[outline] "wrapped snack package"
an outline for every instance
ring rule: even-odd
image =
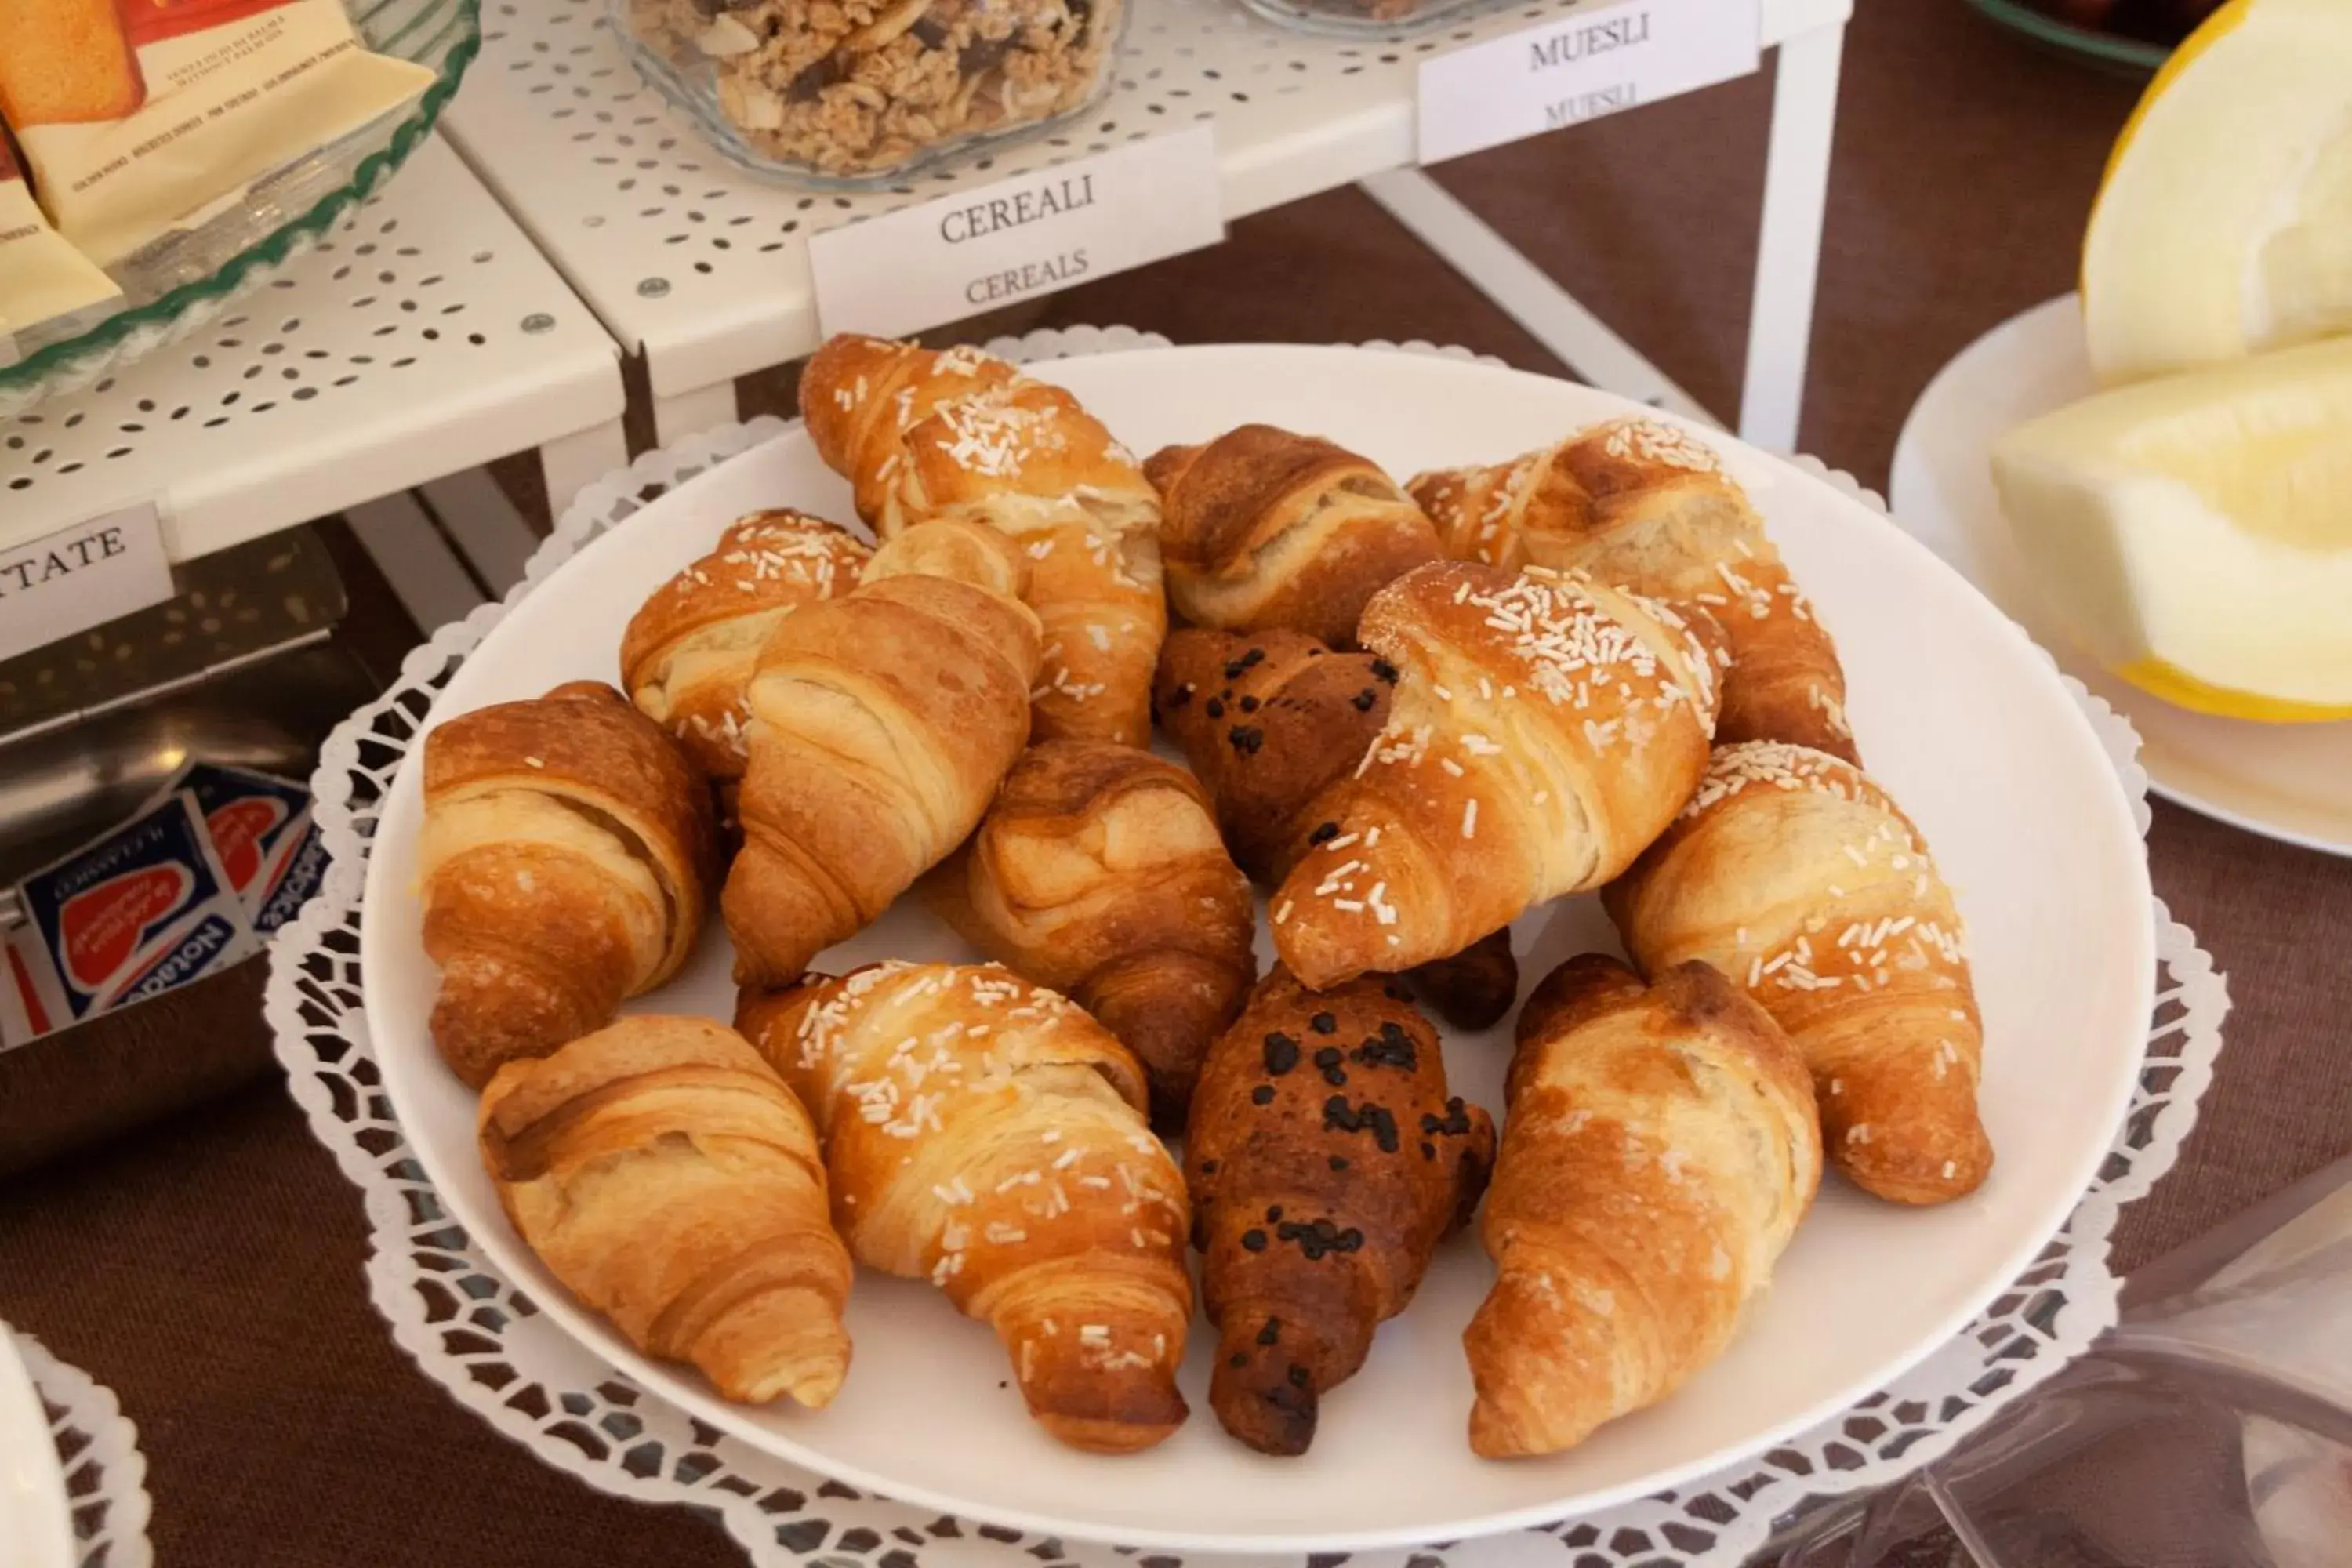
[[[6,344],[14,338],[16,353],[24,353],[46,340],[71,336],[114,309],[121,295],[115,284],[51,228],[13,160],[5,139],[0,141],[0,363],[5,363]]]
[[[44,204],[60,233],[98,265],[111,269],[158,240],[247,202],[281,174],[419,97],[435,79],[430,69],[365,52],[338,0],[0,0],[0,115],[16,133]]]

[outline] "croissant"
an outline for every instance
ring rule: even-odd
[[[1473,1450],[1488,1458],[1545,1454],[1574,1447],[1604,1422],[1662,1400],[1724,1350],[1802,1217],[1818,1185],[1822,1144],[1808,1079],[1797,1052],[1772,1020],[1706,963],[1687,963],[1661,971],[1649,987],[1618,961],[1590,953],[1570,961],[1541,982],[1521,1012],[1499,1156],[1480,1227],[1497,1278],[1463,1337],[1477,1396],[1468,1425]]]
[[[1247,881],[1227,856],[1199,784],[1184,770],[1139,750],[1105,742],[1057,741],[1034,745],[1013,765],[976,834],[928,885],[935,907],[965,939],[1034,983],[1065,994],[1096,1017],[1138,1057],[1147,1072],[1155,1118],[1181,1129],[1194,1078],[1211,1042],[1238,1012],[1255,973],[1253,897]]]
[[[1282,627],[1302,632],[1337,647],[1353,645],[1360,613],[1372,594],[1412,568],[1444,555],[1436,532],[1416,504],[1378,466],[1327,440],[1261,425],[1244,425],[1204,445],[1167,447],[1145,462],[1143,471],[1160,494],[1164,517],[1160,534],[1170,595],[1177,610],[1194,625],[1245,631]]]
[[[508,1062],[493,1078],[480,1102],[478,1142],[501,1204],[516,1230],[562,1283],[649,1355],[694,1363],[729,1399],[761,1403],[786,1396],[814,1409],[832,1400],[849,1366],[850,1343],[841,1321],[853,1274],[850,1258],[829,1221],[824,1172],[810,1117],[785,1085],[740,1036],[705,1019],[638,1016],[574,1041],[545,1059]]]
[[[1813,1076],[1830,1160],[1864,1190],[1895,1202],[1933,1205],[1968,1194],[1987,1177],[1994,1156],[1976,1105],[1983,1036],[1957,910],[1919,832],[1876,784],[1848,762],[1792,745],[1751,742],[1717,750],[1696,797],[1673,826],[1602,899],[1633,958],[1649,973],[1696,958],[1715,964],[1766,1008],[1795,1041]]]
[[[967,346],[942,352],[845,333],[823,344],[803,373],[801,400],[810,436],[824,462],[852,480],[858,511],[886,539],[914,522],[945,517],[982,521],[1020,542],[1031,563],[1026,599],[1043,624],[1045,655],[1035,699],[1035,738],[1099,739],[1139,747],[1150,740],[1149,689],[1166,621],[1159,542],[1160,500],[1131,457],[1066,390],[1028,377],[1006,363]]]
[[[1310,988],[1323,989],[1368,971],[1402,969],[1454,953],[1541,901],[1599,885],[1625,868],[1671,820],[1704,773],[1717,697],[1711,628],[1654,602],[1578,577],[1534,570],[1517,575],[1471,563],[1446,562],[1419,568],[1375,597],[1362,617],[1362,641],[1401,673],[1386,726],[1353,772],[1318,799],[1310,845],[1276,893],[1270,922],[1278,956]]]
[[[1397,671],[1375,654],[1334,652],[1304,633],[1276,629],[1248,636],[1205,628],[1184,628],[1169,635],[1155,683],[1155,709],[1213,802],[1221,829],[1236,862],[1256,880],[1277,887],[1320,823],[1310,808],[1326,787],[1348,774],[1384,727]],[[1465,1029],[1484,1029],[1497,1022],[1517,996],[1517,973],[1507,931],[1496,930],[1455,955],[1434,960],[1410,972],[1413,988],[1451,1023]]]
[[[1726,474],[1715,452],[1679,428],[1651,418],[1613,420],[1500,466],[1418,475],[1409,488],[1444,534],[1447,554],[1513,568],[1526,563],[1581,571],[1592,578],[1674,602],[1706,605],[1721,624],[1732,665],[1724,680],[1717,738],[1725,743],[1767,738],[1804,744],[1854,761],[1843,672],[1832,639],[1796,585],[1741,487]]]
[[[1217,1040],[1199,1079],[1186,1141],[1185,1173],[1194,1207],[1193,1237],[1203,1254],[1202,1302],[1220,1336],[1209,1400],[1226,1430],[1259,1452],[1293,1456],[1307,1451],[1316,1429],[1319,1397],[1361,1366],[1377,1326],[1410,1303],[1440,1237],[1466,1222],[1485,1187],[1496,1144],[1487,1112],[1450,1095],[1436,1036],[1394,984],[1365,978],[1318,995],[1277,968],[1257,986],[1236,1024]]]
[[[751,714],[750,758],[738,805],[745,840],[727,876],[720,906],[737,951],[737,979],[769,986],[794,980],[816,953],[859,931],[969,835],[1023,746],[1040,649],[1035,616],[1000,589],[1006,558],[977,524],[925,524],[877,551],[858,589],[843,597],[807,605],[782,619],[761,652],[746,695]],[[901,568],[928,566],[970,570],[977,582]]]
[[[416,849],[425,950],[442,970],[429,1026],[438,1050],[460,1080],[479,1089],[507,1059],[542,1055],[609,1022],[623,999],[656,987],[681,965],[698,941],[715,856],[709,789],[668,736],[607,685],[580,681],[558,687],[538,700],[501,703],[454,717],[431,731],[425,739],[424,818]]]
[[[895,1276],[931,1279],[966,1315],[990,1323],[1005,1347],[1031,1413],[1054,1436],[1078,1448],[1115,1454],[1147,1447],[1169,1436],[1187,1415],[1176,1381],[1192,1302],[1182,1251],[1188,1221],[1180,1173],[1144,1122],[1144,1075],[1126,1048],[1078,1008],[998,967],[887,963],[766,996],[746,992],[737,1024],[810,1106],[825,1145],[836,1220],[857,1260]]]
[[[672,733],[701,772],[720,782],[740,778],[749,758],[743,693],[761,647],[783,616],[804,604],[845,594],[856,586],[869,548],[847,531],[806,514],[787,510],[754,512],[727,528],[716,547],[656,592],[629,621],[621,647],[622,682],[640,711]]]

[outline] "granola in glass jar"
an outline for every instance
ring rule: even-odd
[[[1119,0],[630,0],[632,28],[683,65],[698,55],[714,68],[719,110],[758,155],[834,175],[866,175],[891,171],[945,143],[1050,119],[1079,107],[1091,98],[1108,71]]]

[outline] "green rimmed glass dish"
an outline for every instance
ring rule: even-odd
[[[1969,0],[1979,12],[2043,47],[2074,58],[2118,76],[2148,77],[2160,68],[2172,51],[2168,46],[2073,24],[2049,15],[2021,0]]]
[[[421,64],[435,71],[436,79],[410,109],[368,128],[342,144],[313,156],[319,173],[278,183],[273,206],[257,216],[262,236],[202,278],[143,279],[118,278],[131,303],[77,337],[44,346],[0,370],[0,417],[17,413],[51,395],[71,391],[185,336],[215,316],[235,298],[271,279],[288,263],[310,250],[346,214],[377,192],[430,132],[481,46],[478,0],[345,0],[352,20],[366,47],[377,53]]]

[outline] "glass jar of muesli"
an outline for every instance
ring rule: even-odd
[[[857,187],[882,184],[982,142],[1036,129],[1087,107],[1108,87],[1126,8],[1124,0],[614,0],[616,26],[643,75],[693,118],[722,153],[748,167],[818,185]]]

